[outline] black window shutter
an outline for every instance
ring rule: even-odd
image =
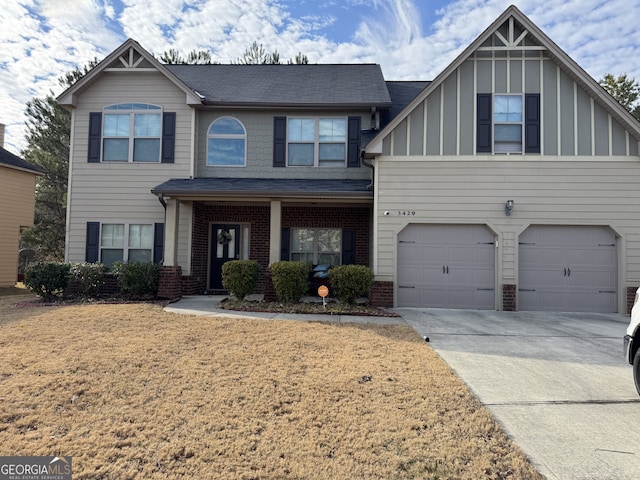
[[[175,138],[176,116],[176,112],[163,112],[162,133],[162,144],[161,163],[174,163],[175,149]]]
[[[274,117],[274,125],[273,148],[273,167],[286,167],[286,117]]]
[[[525,94],[525,153],[540,153],[541,149],[540,140],[540,94]]]
[[[355,233],[353,229],[342,229],[342,265],[355,264]]]
[[[99,251],[100,229],[100,222],[87,222],[86,243],[85,257],[85,261],[90,263],[94,263],[99,261]]]
[[[490,153],[492,150],[492,94],[477,94],[477,109],[476,152],[485,153]]]
[[[347,155],[347,167],[360,167],[360,146],[361,124],[361,117],[348,117],[348,132]]]
[[[290,228],[286,227],[282,227],[281,232],[281,261],[288,261],[290,254]]]
[[[91,112],[89,120],[88,154],[87,161],[90,163],[100,163],[101,138],[101,128],[102,112]]]
[[[154,223],[154,237],[153,258],[153,262],[157,264],[162,263],[164,254],[163,248],[164,246],[164,223]]]

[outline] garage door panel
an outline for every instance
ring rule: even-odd
[[[409,225],[398,235],[398,306],[422,306],[448,308],[494,308],[495,249],[493,235],[485,227],[476,225]]]
[[[532,226],[519,237],[519,284],[518,305],[520,310],[575,311],[616,312],[617,295],[617,255],[615,235],[606,227],[596,226]]]

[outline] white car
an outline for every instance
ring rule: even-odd
[[[627,329],[627,333],[624,337],[624,344],[625,358],[633,367],[633,375],[637,391],[640,395],[640,304],[639,300],[640,296],[640,287],[636,292],[634,303],[631,313],[631,318],[630,323]]]

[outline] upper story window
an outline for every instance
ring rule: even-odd
[[[521,153],[523,150],[523,104],[522,95],[494,95],[493,102],[494,138],[494,152],[499,153]]]
[[[540,153],[541,149],[540,140],[540,94],[477,94],[477,135],[476,153],[500,153],[507,154]]]
[[[156,105],[130,103],[109,106],[104,108],[102,136],[103,140],[102,161],[138,162],[160,162],[162,126],[162,109]]]
[[[246,132],[244,127],[241,122],[232,117],[222,117],[215,120],[208,129],[207,154],[207,165],[216,166],[246,166]]]
[[[331,166],[342,167],[346,165],[347,136],[347,118],[294,118],[287,118],[287,166]]]

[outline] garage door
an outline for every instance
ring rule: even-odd
[[[518,310],[555,311],[617,312],[617,261],[615,236],[607,227],[589,226],[531,226],[519,237],[519,283]]]
[[[416,224],[407,226],[398,236],[398,306],[411,307],[494,309],[494,283],[495,248],[494,235],[482,225],[430,225]]]

